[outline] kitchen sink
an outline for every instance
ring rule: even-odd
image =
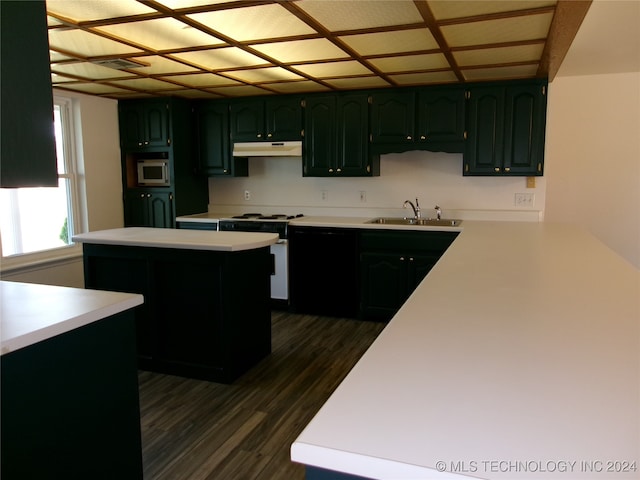
[[[444,218],[439,220],[438,219],[424,218],[416,219],[412,218],[392,217],[378,217],[365,222],[371,224],[408,225],[438,226],[445,227],[458,227],[462,222],[462,220],[456,219],[448,219]]]

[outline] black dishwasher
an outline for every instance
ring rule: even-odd
[[[291,307],[296,312],[350,318],[358,317],[359,299],[359,264],[358,231],[344,228],[334,228],[289,226],[290,285]]]

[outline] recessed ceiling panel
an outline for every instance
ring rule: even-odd
[[[443,71],[441,72],[415,73],[395,75],[390,75],[391,79],[400,85],[404,86],[413,85],[438,84],[457,82],[458,80],[455,74],[451,71]]]
[[[302,0],[294,3],[317,20],[330,31],[337,31],[372,28],[396,25],[403,25],[424,22],[413,1],[407,0],[311,0]]]
[[[512,42],[526,40],[543,39],[547,36],[553,15],[549,14],[533,15],[523,17],[476,22],[446,26],[441,27],[444,37],[450,47],[454,47]]]
[[[125,93],[126,90],[115,87],[111,85],[96,83],[78,83],[70,85],[66,84],[63,86],[64,88],[85,93],[98,94],[106,94]]]
[[[123,71],[105,67],[85,62],[80,63],[58,64],[51,67],[56,73],[67,74],[80,77],[87,79],[99,79],[122,78],[135,76],[134,74]]]
[[[335,88],[344,89],[378,88],[381,87],[388,87],[391,85],[383,79],[379,77],[371,76],[373,77],[342,78],[338,79],[328,79],[324,81]]]
[[[64,50],[87,57],[91,57],[111,55],[117,55],[129,53],[142,53],[141,50],[80,30],[53,30],[49,32],[49,40],[51,48]]]
[[[537,65],[526,65],[524,66],[517,66],[493,68],[481,69],[467,69],[462,72],[466,80],[471,81],[478,81],[489,80],[506,79],[529,78],[534,78],[538,67]]]
[[[313,29],[277,4],[268,4],[246,8],[225,10],[188,15],[188,17],[216,31],[240,41],[247,41],[261,39],[271,39],[286,36],[292,36],[317,33]]]
[[[150,75],[199,71],[195,68],[160,56],[153,55],[155,56],[148,56],[136,57],[134,59],[150,65],[134,69],[136,71],[146,75]]]
[[[222,87],[214,89],[208,89],[210,92],[219,94],[223,96],[235,97],[252,96],[270,94],[271,92],[262,88],[246,85],[241,86],[233,87]]]
[[[55,87],[56,84],[62,83],[73,82],[77,82],[78,80],[74,78],[63,76],[65,75],[58,74],[52,71],[51,76],[52,83]]]
[[[215,5],[227,3],[232,2],[237,0],[156,0],[160,3],[172,9],[178,9],[192,7],[196,6],[211,5]]]
[[[458,51],[453,52],[453,56],[460,67],[493,64],[522,62],[539,60],[542,54],[544,47],[544,43],[537,44],[508,47],[484,49],[477,49]]]
[[[268,67],[270,68],[251,69],[225,72],[226,75],[248,83],[258,83],[271,82],[285,80],[301,80],[304,78],[281,67]]]
[[[222,76],[211,73],[197,73],[199,74],[176,75],[164,77],[160,77],[160,79],[164,79],[168,81],[175,82],[192,87],[205,87],[224,86],[239,85],[240,83],[232,79],[226,78]]]
[[[329,88],[316,82],[308,81],[298,81],[294,82],[288,82],[268,84],[263,84],[264,87],[282,94],[313,92],[320,92],[329,91]]]
[[[338,38],[362,56],[389,54],[403,52],[412,52],[438,49],[439,47],[433,36],[429,30],[425,28],[408,30],[343,36]]]
[[[430,1],[429,5],[435,18],[438,20],[467,17],[497,13],[552,6],[556,4],[556,0],[505,0],[483,1],[473,1],[447,0],[445,1]]]
[[[153,90],[161,90],[175,89],[177,85],[150,78],[136,78],[138,79],[133,79],[110,81],[110,83],[120,86],[124,88],[129,88],[152,91]]]
[[[371,64],[384,72],[404,72],[447,68],[451,67],[443,54],[427,54],[425,55],[413,55],[379,58],[370,60]]]
[[[358,61],[348,61],[333,62],[297,65],[293,66],[296,70],[316,78],[326,78],[350,76],[363,75],[368,75],[372,74],[372,71]]]
[[[138,2],[110,0],[46,0],[47,12],[53,13],[78,21],[86,21],[143,14],[156,12],[157,11]]]
[[[173,54],[172,57],[178,58],[197,65],[209,70],[227,69],[242,66],[250,66],[267,65],[266,61],[256,56],[235,47],[221,48]]]
[[[151,20],[98,27],[97,29],[151,48],[155,50],[165,50],[204,45],[216,45],[225,44],[221,40],[172,18],[163,18]]]
[[[254,45],[254,49],[282,63],[299,63],[318,60],[347,58],[348,54],[328,40],[324,39],[312,39],[310,40],[305,40],[282,42]]]

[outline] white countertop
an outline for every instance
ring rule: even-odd
[[[576,479],[640,479],[640,272],[589,234],[571,226],[542,223],[481,222],[465,221],[457,239],[294,443],[290,458],[300,463],[376,479]],[[626,462],[635,462],[636,471],[617,472]]]
[[[186,229],[171,229],[140,227],[123,228],[98,231],[75,235],[73,241],[83,243],[169,248],[216,251],[240,251],[254,249],[268,246],[277,242],[279,238],[277,234],[256,232],[229,232],[190,230]]]
[[[143,303],[143,295],[101,291],[36,284],[0,281],[0,311],[1,339],[0,350],[3,355],[86,325],[137,306]]]

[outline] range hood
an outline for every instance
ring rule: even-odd
[[[302,141],[283,141],[281,142],[244,142],[234,143],[233,148],[233,157],[302,157]]]

